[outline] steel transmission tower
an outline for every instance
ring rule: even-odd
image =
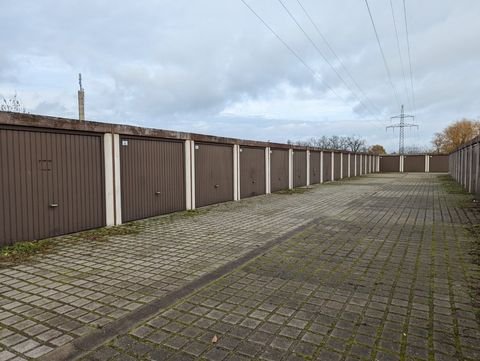
[[[406,115],[404,112],[404,106],[402,103],[401,107],[401,111],[400,115],[395,116],[391,117],[391,120],[396,119],[400,119],[399,123],[393,124],[389,126],[386,127],[386,129],[393,128],[391,129],[399,128],[400,132],[399,139],[399,154],[404,154],[404,146],[405,132],[405,128],[413,127],[417,127],[418,129],[418,125],[410,123],[405,123],[405,118],[410,118],[414,119],[414,116],[410,115]]]

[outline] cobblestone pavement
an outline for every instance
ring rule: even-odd
[[[140,233],[112,237],[107,241],[79,242],[77,236],[62,237],[54,253],[37,258],[33,262],[0,270],[0,360],[42,357],[49,360],[50,351],[116,322],[197,279],[300,226],[309,224],[291,238],[268,250],[258,257],[166,308],[132,328],[123,330],[84,358],[88,360],[126,359],[181,360],[197,359],[336,360],[344,359],[413,360],[475,360],[480,358],[480,329],[472,297],[478,284],[480,272],[472,251],[475,239],[465,231],[469,222],[478,222],[480,218],[473,210],[463,208],[465,195],[446,193],[435,174],[402,175],[382,174],[318,186],[302,194],[267,196],[208,208],[196,215],[183,214],[140,222]],[[219,342],[211,343],[215,335]]]

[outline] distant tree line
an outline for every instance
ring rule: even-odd
[[[288,144],[292,144],[302,146],[306,146],[315,147],[326,150],[330,149],[347,151],[354,152],[370,152],[376,154],[387,154],[383,146],[378,144],[367,147],[366,140],[359,137],[353,136],[338,136],[333,136],[312,137],[308,140],[298,141],[294,141],[288,140]]]
[[[317,147],[323,149],[332,149],[350,151],[354,152],[365,151],[367,150],[366,144],[365,140],[358,137],[334,136],[327,137],[325,136],[320,137],[313,137],[308,140],[298,141],[293,142],[289,139],[288,144],[293,144],[302,146],[306,146]]]

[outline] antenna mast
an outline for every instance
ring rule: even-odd
[[[79,117],[79,121],[83,121],[85,120],[85,116],[84,95],[84,90],[82,84],[82,76],[80,72],[79,75],[79,86],[78,97]]]

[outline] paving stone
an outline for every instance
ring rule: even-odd
[[[313,220],[309,227],[223,277],[183,298],[181,302],[166,309],[117,338],[123,340],[117,349],[104,345],[86,357],[92,359],[98,350],[135,350],[136,354],[125,351],[111,357],[127,359],[139,354],[174,359],[194,359],[208,354],[211,359],[235,359],[296,360],[304,356],[320,360],[399,359],[401,354],[421,360],[434,355],[436,359],[478,359],[480,336],[476,305],[471,302],[471,290],[480,277],[480,270],[470,252],[475,240],[466,230],[469,224],[480,223],[480,214],[473,208],[461,208],[458,203],[464,195],[447,192],[437,174],[375,174],[314,187],[301,194],[274,194],[205,208],[192,218],[174,215],[139,222],[140,233],[115,237],[106,242],[69,242],[69,236],[60,237],[58,252],[47,257],[37,256],[34,263],[0,269],[0,346],[12,353],[14,346],[33,340],[39,344],[19,354],[25,357],[43,347],[57,347],[128,314],[145,304],[165,295],[303,224]],[[214,334],[218,335],[218,344],[210,343]],[[426,341],[433,338],[433,351]],[[133,339],[125,338],[129,333],[136,335]]]

